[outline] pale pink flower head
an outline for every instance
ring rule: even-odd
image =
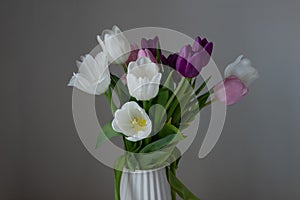
[[[214,89],[214,91],[215,97],[218,101],[223,102],[227,105],[232,105],[240,101],[244,95],[245,96],[248,92],[248,88],[245,85],[240,79],[233,75],[226,78],[215,86]]]
[[[138,52],[138,58],[142,57],[146,57],[150,59],[153,63],[157,63],[157,61],[153,55],[150,50],[146,49],[142,50],[144,49],[140,49]]]

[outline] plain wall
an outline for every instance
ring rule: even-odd
[[[207,37],[215,43],[213,58],[221,70],[241,53],[252,59],[253,65],[259,70],[260,78],[253,85],[248,96],[240,103],[229,108],[225,126],[221,138],[209,156],[202,160],[198,159],[198,153],[201,143],[201,128],[198,137],[182,159],[179,171],[179,177],[192,191],[204,200],[283,200],[296,200],[300,198],[300,153],[299,149],[300,139],[299,119],[300,119],[299,67],[300,1],[255,0],[165,1],[116,1],[40,0],[10,1],[0,2],[1,29],[0,34],[1,97],[0,156],[0,199],[7,200],[50,200],[113,199],[113,171],[93,158],[83,146],[76,132],[72,116],[71,100],[72,90],[65,85],[75,70],[75,60],[87,53],[97,45],[96,37],[102,30],[117,24],[124,30],[139,27],[155,26],[173,29],[194,37],[198,35]],[[203,122],[208,121],[203,113]]]

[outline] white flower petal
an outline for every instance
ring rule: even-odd
[[[109,72],[107,59],[106,55],[102,52],[98,53],[100,54],[97,54],[95,58],[94,58],[90,55],[89,54],[82,58],[82,62],[77,61],[76,63],[79,69],[79,73],[75,74],[74,75],[71,79],[68,85],[68,86],[72,86],[77,88],[83,91],[93,95],[99,95],[103,93],[108,89],[110,82],[110,74]]]
[[[117,34],[122,33],[118,26],[114,25],[112,28],[112,31]]]
[[[138,141],[144,138],[134,137],[126,137],[127,140],[134,142]]]
[[[110,62],[113,62],[118,64],[122,64],[126,62],[129,56],[131,49],[130,43],[121,31],[117,26],[113,26],[112,30],[104,30],[102,33],[102,37],[98,36],[97,35],[97,39],[103,50],[103,51],[107,52],[108,56]]]
[[[136,102],[131,101],[126,103],[119,109],[115,112],[114,117],[112,124],[112,127],[115,131],[120,132],[129,137],[125,138],[129,140],[132,141],[137,141],[145,138],[149,136],[151,132],[152,128],[152,124],[150,119],[144,109],[139,106]]]
[[[83,74],[74,74],[71,79],[68,85],[69,86],[76,87],[76,88],[89,94],[94,94],[92,89],[88,86],[90,85],[89,81],[85,78]]]
[[[129,90],[130,95],[134,97],[138,100],[149,100],[157,95],[159,88],[161,77],[162,76],[159,72],[157,64],[152,62],[149,58],[145,57],[139,57],[136,62],[131,62],[128,67],[127,81],[127,85]]]
[[[241,55],[232,63],[227,66],[224,72],[224,74],[225,78],[230,76],[233,75],[237,77],[248,87],[254,80],[258,78],[258,73],[256,69],[251,66],[251,63],[249,59],[245,58],[243,58],[243,55]]]

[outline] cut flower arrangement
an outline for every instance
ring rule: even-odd
[[[160,47],[159,38],[148,39],[142,38],[140,47],[136,44],[130,44],[128,40],[118,27],[114,26],[111,30],[105,30],[102,35],[96,38],[103,50],[94,56],[88,54],[77,61],[78,73],[74,73],[68,85],[92,95],[99,95],[104,94],[108,101],[114,118],[103,127],[95,144],[97,149],[107,140],[118,136],[123,138],[125,155],[115,161],[115,200],[122,199],[120,192],[122,174],[123,169],[131,171],[164,168],[170,188],[170,197],[175,200],[177,194],[183,199],[199,199],[177,178],[176,173],[181,155],[180,151],[176,146],[180,141],[189,136],[181,132],[187,128],[203,108],[217,101],[230,105],[237,103],[248,93],[248,87],[258,76],[257,70],[252,67],[248,59],[240,56],[232,63],[227,66],[224,73],[224,79],[212,88],[207,88],[208,79],[199,84],[197,79],[202,69],[207,66],[210,61],[214,44],[205,38],[197,37],[192,45],[188,44],[182,47],[178,52],[167,55]],[[110,72],[109,64],[119,65],[124,71],[124,75],[118,76]],[[118,106],[113,98],[115,92],[120,105]]]

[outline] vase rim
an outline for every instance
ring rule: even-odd
[[[157,171],[159,171],[166,168],[166,166],[164,166],[157,168],[153,169],[139,170],[132,171],[129,169],[125,167],[123,169],[123,174],[124,172],[127,173],[149,173]]]

